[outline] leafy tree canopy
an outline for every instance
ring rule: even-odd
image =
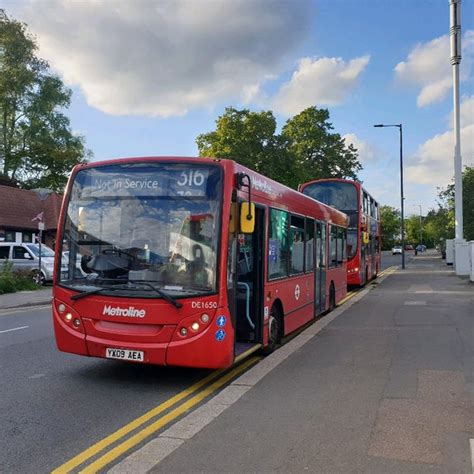
[[[401,227],[401,215],[399,210],[390,206],[386,205],[380,207],[381,222],[382,236],[382,249],[387,250],[391,249],[400,239]]]
[[[313,179],[334,177],[357,179],[357,172],[363,168],[358,160],[357,151],[352,144],[347,147],[343,138],[337,133],[332,132],[333,127],[329,121],[329,113],[327,109],[319,109],[315,107],[310,107],[287,121],[282,131],[282,135],[286,141],[289,151],[295,158],[298,169],[306,181]]]
[[[61,112],[70,105],[71,91],[65,87],[60,79],[50,72],[48,63],[36,56],[37,48],[36,41],[27,31],[26,25],[8,17],[4,10],[0,9],[0,167],[0,174],[26,188],[35,188],[44,187],[59,191],[63,188],[70,170],[74,165],[85,161],[91,153],[85,149],[83,138],[72,133],[69,119]]]
[[[332,132],[333,126],[328,122],[329,112],[325,109],[310,107],[287,121],[280,134],[276,134],[276,119],[271,111],[253,112],[246,109],[240,110],[229,108],[216,121],[216,130],[198,136],[196,140],[200,156],[210,156],[233,159],[245,166],[291,187],[296,188],[302,182],[325,177],[343,177],[356,178],[356,173],[362,168],[357,159],[357,150],[351,145],[347,146],[339,134]]]
[[[467,240],[474,240],[474,167],[466,167],[462,175],[462,188],[463,210],[463,220],[464,238]],[[440,198],[439,205],[440,207],[446,215],[446,225],[449,235],[447,238],[454,238],[455,214],[455,188],[453,182],[444,189],[440,189],[438,196]]]

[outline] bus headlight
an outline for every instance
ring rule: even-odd
[[[56,317],[60,319],[64,325],[65,324],[73,329],[83,333],[82,322],[80,314],[75,309],[71,307],[67,304],[61,301],[55,300],[54,305]]]

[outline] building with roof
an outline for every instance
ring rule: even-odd
[[[55,240],[60,211],[62,196],[54,192],[46,190],[27,190],[9,186],[0,185],[0,242],[15,242],[19,243],[24,242],[37,242],[38,236],[38,225],[40,221],[44,224],[44,228],[42,238],[42,242],[51,247],[54,247]]]

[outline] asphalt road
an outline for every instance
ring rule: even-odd
[[[49,472],[104,437],[181,391],[210,372],[201,370],[135,365],[114,361],[87,358],[61,353],[56,349],[53,335],[50,308],[21,310],[12,314],[5,311],[0,312],[0,370],[1,374],[0,399],[0,472],[11,473],[44,473]]]
[[[398,255],[392,255],[391,251],[383,251],[381,256],[382,266],[382,270],[394,265],[402,266],[402,256],[397,254]],[[413,256],[413,251],[407,251],[405,254],[405,261],[406,265],[412,258]]]

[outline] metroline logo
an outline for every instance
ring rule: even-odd
[[[141,318],[145,317],[146,313],[145,309],[137,309],[132,306],[127,307],[129,308],[113,307],[106,304],[103,309],[103,315],[114,316],[128,317],[137,318]]]

